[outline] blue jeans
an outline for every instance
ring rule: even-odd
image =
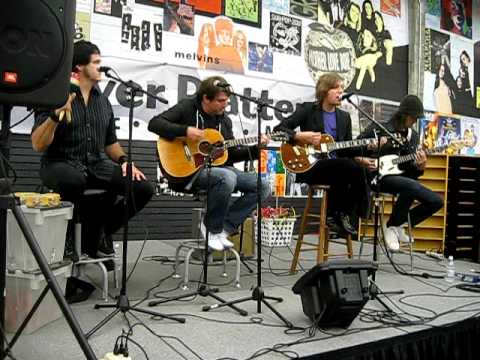
[[[210,170],[210,187],[207,205],[207,210],[204,222],[207,229],[212,233],[220,233],[223,229],[228,233],[234,233],[252,211],[256,208],[257,186],[257,175],[254,173],[247,173],[239,170],[233,167],[212,167]],[[207,169],[202,169],[194,184],[194,188],[198,190],[206,190],[208,185]],[[261,189],[261,198],[264,199],[268,197],[270,193],[270,188],[269,184],[262,182]],[[238,191],[244,194],[237,198],[232,198],[232,193]]]
[[[395,195],[399,195],[393,207],[391,215],[386,226],[400,226],[408,221],[407,217],[409,211],[410,213],[410,219],[412,227],[418,224],[428,218],[443,207],[444,201],[442,197],[426,187],[416,180],[400,175],[390,175],[384,177],[380,182],[380,191]],[[420,204],[411,209],[409,208],[416,199]]]

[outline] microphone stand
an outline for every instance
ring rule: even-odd
[[[279,297],[266,296],[262,287],[261,268],[262,259],[261,252],[261,233],[262,211],[261,186],[261,115],[263,108],[267,107],[273,109],[282,113],[286,113],[287,111],[273,106],[261,100],[245,96],[241,94],[233,92],[228,86],[226,91],[227,91],[231,95],[233,95],[256,104],[257,126],[257,143],[258,149],[257,172],[257,240],[257,285],[253,290],[251,296],[246,297],[219,304],[208,306],[204,306],[201,310],[207,311],[221,307],[236,304],[247,301],[252,300],[257,302],[257,313],[262,313],[262,303],[268,307],[288,328],[293,328],[293,324],[280,314],[267,300],[273,300],[281,303],[283,299]]]
[[[377,154],[376,171],[376,175],[371,184],[374,190],[374,225],[373,248],[373,261],[377,263],[378,257],[377,253],[378,243],[379,212],[380,193],[379,188],[379,182],[377,179],[379,174],[380,154],[381,147],[380,138],[378,135],[377,140],[377,146],[376,150]],[[382,124],[373,118],[360,107],[351,100],[349,95],[345,99],[371,122],[375,124],[378,128],[398,145],[403,147],[403,143],[390,131]],[[376,299],[388,312],[394,312],[383,300],[378,297],[379,293],[384,294],[404,294],[403,290],[391,292],[380,292],[375,282],[375,271],[372,274],[372,282],[370,285],[370,292],[372,300]]]
[[[127,294],[127,260],[128,238],[128,223],[129,205],[132,189],[132,163],[131,158],[132,136],[134,99],[137,94],[144,94],[154,98],[163,103],[169,103],[166,99],[160,97],[152,94],[144,90],[137,84],[132,81],[123,81],[120,77],[111,75],[108,70],[104,73],[107,77],[115,80],[126,86],[130,93],[129,122],[129,131],[127,157],[127,170],[125,191],[125,195],[123,200],[125,205],[124,220],[122,266],[122,283],[120,292],[116,304],[95,304],[94,309],[107,308],[115,308],[115,310],[108,315],[90,331],[86,335],[87,339],[102,327],[116,315],[120,312],[124,314],[129,311],[133,311],[176,321],[182,323],[186,322],[184,318],[180,318],[143,309],[137,308],[136,305],[131,306]]]
[[[165,299],[152,301],[148,303],[148,306],[155,306],[164,303],[191,297],[198,295],[205,297],[209,296],[212,297],[221,303],[221,306],[228,306],[243,316],[247,316],[248,312],[233,305],[214,293],[220,292],[218,288],[213,288],[208,286],[208,258],[210,250],[208,245],[209,243],[209,233],[208,229],[205,229],[205,239],[203,263],[203,268],[202,272],[203,274],[201,282],[196,290],[183,294]],[[204,157],[204,161],[190,181],[185,187],[185,192],[190,192],[195,182],[202,170],[207,170],[207,185],[205,207],[205,212],[208,214],[211,178],[211,171],[213,160],[212,155],[218,149],[214,143],[209,150],[207,155]]]

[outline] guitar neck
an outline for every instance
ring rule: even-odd
[[[336,142],[327,144],[327,149],[329,152],[341,149],[352,148],[356,147],[365,146],[373,142],[376,139],[355,139],[357,140],[352,140]]]
[[[413,153],[409,154],[400,156],[392,161],[393,163],[398,165],[399,164],[415,160],[416,154],[417,153]],[[441,152],[447,148],[449,146],[442,146],[431,149],[427,149],[423,151],[427,154],[425,155],[433,154],[439,152]]]
[[[257,142],[257,137],[255,136],[256,137],[251,136],[253,137],[240,138],[236,139],[225,140],[224,145],[225,148],[234,147],[236,146],[247,145]]]

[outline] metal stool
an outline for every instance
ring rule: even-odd
[[[385,219],[388,214],[385,213],[385,203],[387,199],[391,198],[390,203],[393,205],[396,199],[394,195],[387,193],[380,193],[378,201],[379,201],[379,222],[381,231],[378,232],[379,238],[384,238],[384,232],[386,228],[386,223]],[[400,242],[400,248],[399,252],[406,253],[410,256],[410,267],[412,272],[414,270],[413,261],[413,240],[411,223],[410,218],[410,212],[407,215],[407,234],[410,240],[408,244]],[[364,242],[368,237],[366,234],[368,222],[374,220],[370,219],[365,219],[365,221],[361,221],[361,228],[359,232],[363,234],[359,238],[360,240],[359,257],[360,258],[362,254]],[[372,217],[374,215],[374,211],[370,211]],[[374,205],[375,198],[373,202],[372,200],[372,205]],[[404,250],[406,246],[408,250]],[[391,252],[393,258],[393,252]]]
[[[103,283],[102,291],[103,295],[102,298],[106,301],[108,301],[108,272],[103,262],[112,260],[114,263],[114,268],[113,275],[115,288],[118,288],[118,284],[117,269],[118,271],[117,261],[120,261],[116,253],[114,257],[95,258],[91,258],[87,255],[82,253],[81,249],[82,229],[82,225],[80,219],[80,214],[81,210],[78,204],[77,205],[74,221],[74,251],[78,261],[74,262],[72,269],[73,271],[72,276],[79,277],[85,277],[85,267],[90,264],[97,265],[102,273]],[[107,190],[95,189],[88,189],[84,191],[84,196],[96,196],[105,193]]]
[[[201,259],[204,259],[205,241],[201,240],[190,240],[181,242],[179,246],[177,246],[175,257],[174,275],[171,277],[176,278],[180,278],[181,276],[178,272],[180,264],[180,253],[182,249],[188,249],[184,260],[185,266],[184,275],[184,279],[181,287],[184,291],[188,289],[190,261],[193,253],[196,252],[198,253]],[[234,287],[240,288],[240,257],[238,253],[235,249],[231,248],[222,251],[223,255],[223,259],[221,263],[223,264],[223,270],[222,277],[228,277],[228,274],[226,273],[227,255],[228,250],[235,256],[236,264],[236,269]],[[216,262],[212,260],[212,254],[209,254],[209,264],[216,264]]]
[[[296,272],[299,256],[301,251],[317,251],[316,258],[317,264],[328,260],[328,256],[336,256],[347,255],[350,259],[353,255],[351,235],[347,236],[345,244],[347,248],[347,253],[343,254],[329,254],[329,242],[338,242],[329,239],[329,229],[327,223],[327,214],[328,194],[329,186],[325,185],[309,185],[307,199],[303,214],[293,259],[291,264],[290,271],[292,273]],[[318,224],[318,242],[314,243],[303,241],[307,226],[312,224]],[[317,193],[320,204],[320,209],[319,214],[311,213],[313,199]],[[311,246],[313,248],[302,248],[303,245]],[[309,221],[309,218],[313,218],[315,221]]]

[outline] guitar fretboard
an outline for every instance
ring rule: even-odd
[[[392,161],[392,163],[396,165],[410,161],[415,160],[416,156],[416,153],[413,153],[409,154],[400,156]],[[424,150],[425,154],[427,155],[443,151],[449,147],[449,145],[445,145],[431,149]]]
[[[257,141],[257,137],[256,136],[254,137],[250,137],[235,139],[225,140],[224,143],[224,147],[227,148],[237,146],[246,145],[254,143]]]
[[[354,140],[344,141],[333,143],[328,143],[327,145],[327,149],[330,153],[330,151],[334,151],[340,149],[359,147],[363,146],[368,145],[374,141],[375,141],[374,137],[369,139],[358,139]]]

